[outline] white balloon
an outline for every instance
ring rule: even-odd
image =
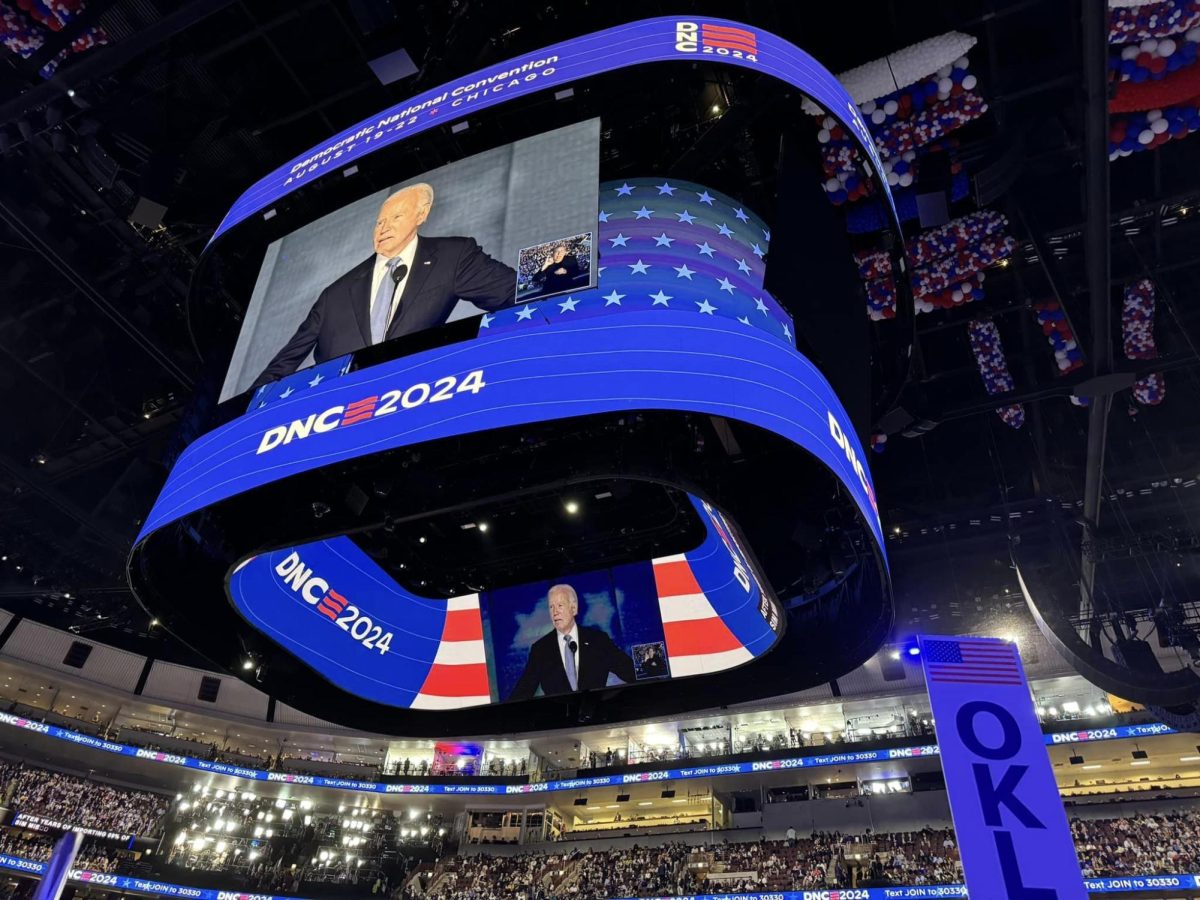
[[[968,67],[969,63],[968,59],[965,55],[958,58],[954,63],[954,68],[965,69]]]
[[[952,89],[953,85],[953,81],[948,77],[942,77],[938,83],[938,89],[939,95],[943,94],[948,95]]]
[[[1139,54],[1140,48],[1135,43],[1122,48],[1121,55],[1121,60],[1135,60]]]
[[[1154,133],[1149,129],[1145,129],[1139,133],[1138,138],[1139,143],[1145,145],[1151,143],[1154,138]]]
[[[1153,109],[1146,113],[1147,121],[1152,123],[1162,118],[1162,113],[1161,109]]]
[[[1165,119],[1160,118],[1151,123],[1151,130],[1156,134],[1162,134],[1168,130],[1169,124]]]
[[[898,102],[895,100],[888,100],[884,105],[884,112],[889,116],[895,115],[899,108]]]
[[[901,156],[902,161],[910,162],[914,161],[916,157],[916,152],[913,150],[909,150],[904,152]]]
[[[1070,361],[1067,359],[1060,359],[1057,361],[1057,365],[1060,370],[1066,370],[1070,365]]]
[[[897,186],[899,182],[899,176],[894,172],[888,172],[886,177],[888,182],[889,186]]]
[[[1175,41],[1169,38],[1164,38],[1159,41],[1157,49],[1157,54],[1162,57],[1168,57],[1172,55],[1176,52],[1177,48]]]
[[[1147,38],[1141,42],[1139,48],[1141,52],[1153,54],[1157,50],[1158,42],[1155,38]]]
[[[871,121],[875,124],[882,124],[885,120],[886,116],[883,110],[877,108],[871,115]]]
[[[817,135],[819,143],[823,144],[827,143],[831,140],[831,136],[829,131],[825,129],[821,129]]]
[[[861,105],[861,110],[864,115],[869,115],[875,111],[877,105],[875,100],[869,100]]]
[[[835,192],[841,188],[841,182],[836,178],[830,178],[825,184],[826,191],[831,193]]]
[[[913,182],[913,176],[911,171],[900,176],[899,181],[900,186],[905,187],[910,186]]]
[[[962,290],[954,290],[952,293],[952,298],[953,302],[957,303],[962,302],[964,296]]]
[[[962,85],[965,90],[973,90],[976,86],[978,82],[976,76],[973,74],[967,74],[962,81]]]
[[[938,70],[937,74],[939,78],[946,78],[951,74],[952,70],[952,65],[945,65]]]

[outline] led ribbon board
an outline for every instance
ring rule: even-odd
[[[807,53],[779,37],[757,28],[724,19],[661,17],[622,25],[570,40],[505,61],[417,95],[351,127],[268,174],[239,197],[214,234],[212,242],[255,213],[270,206],[301,186],[359,161],[372,152],[436,126],[506,101],[620,69],[655,62],[714,62],[741,67],[772,76],[802,91],[841,123],[870,161],[873,177],[881,191],[895,233],[901,233],[894,203],[886,182],[877,178],[882,166],[873,141],[855,103],[836,78]]]
[[[876,888],[788,891],[710,895],[689,895],[689,900],[932,900],[967,896],[965,885],[956,884]],[[196,900],[297,900],[284,895],[250,894],[236,890],[222,890],[187,886],[143,878],[73,869],[69,874],[70,881],[109,889]],[[1084,886],[1089,893],[1103,893],[1175,890],[1200,888],[1200,876],[1192,874],[1164,874],[1084,879]],[[40,878],[45,872],[48,863],[0,853],[0,869]]]
[[[751,774],[775,770],[787,770],[926,757],[940,754],[938,746],[934,745],[853,751],[815,756],[797,756],[750,762],[724,763],[648,772],[602,775],[527,784],[499,784],[486,778],[454,777],[451,782],[410,784],[365,781],[268,771],[162,752],[109,741],[0,711],[0,724],[39,734],[102,751],[244,780],[288,783],[367,793],[438,794],[512,794],[575,791],[597,787],[610,787],[633,783]],[[1152,723],[1093,730],[1092,740],[1136,738],[1179,733],[1166,724]],[[1055,744],[1057,735],[1044,735],[1046,745]]]
[[[443,709],[483,705],[498,700],[486,663],[479,594],[443,599],[418,595],[402,587],[348,537],[342,536],[249,558],[236,568],[227,586],[231,600],[246,620],[344,690],[383,704],[415,709]],[[720,672],[753,660],[774,646],[781,623],[779,614],[721,512],[692,497],[692,503],[707,525],[707,537],[695,548],[683,554],[651,560],[665,635],[665,649],[673,677]]]
[[[783,342],[726,320],[701,318],[693,313],[660,310],[625,314],[610,321],[561,322],[552,328],[530,320],[528,328],[420,353],[352,373],[240,417],[197,440],[180,456],[144,525],[137,543],[169,523],[240,493],[297,474],[367,454],[465,434],[568,417],[631,410],[681,410],[736,419],[772,432],[809,451],[836,475],[854,501],[882,553],[884,542],[870,474],[862,462],[864,455],[839,399],[814,365]]]

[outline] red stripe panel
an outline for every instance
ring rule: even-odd
[[[713,617],[708,619],[704,619],[664,623],[664,630],[669,658],[730,651],[744,646],[719,617]]]
[[[334,604],[344,607],[347,602],[346,598],[335,590],[330,589],[327,594],[326,598]]]
[[[725,38],[706,36],[701,41],[706,46],[710,46],[742,51],[753,54],[757,54],[757,49],[755,44],[748,44]]]
[[[482,640],[483,636],[480,609],[467,609],[465,610],[452,610],[447,613],[442,635],[442,641],[459,641]]]
[[[721,32],[727,34],[737,35],[753,39],[755,34],[749,30],[728,26],[724,26],[711,23],[702,23],[701,26],[702,31]]]
[[[477,664],[455,665],[433,664],[420,691],[421,694],[446,697],[484,696],[489,694],[487,669],[486,662]]]
[[[349,411],[355,410],[360,407],[368,405],[373,406],[378,401],[379,397],[376,395],[353,402],[347,405],[346,409]]]
[[[686,560],[672,562],[656,563],[653,567],[658,597],[668,597],[702,593],[689,564]]]
[[[317,611],[326,616],[332,620],[336,621],[337,613],[328,607],[323,605],[317,605]]]

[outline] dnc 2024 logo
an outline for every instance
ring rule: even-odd
[[[698,53],[711,55],[724,56],[756,62],[758,50],[756,33],[748,29],[731,26],[681,21],[676,23],[676,51],[686,53]]]

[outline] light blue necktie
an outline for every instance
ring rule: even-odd
[[[571,638],[569,634],[563,636],[565,648],[565,655],[564,659],[566,670],[567,679],[572,691],[577,690],[577,677],[575,659],[574,653],[571,649],[570,644]]]
[[[395,269],[401,261],[399,256],[388,261],[386,272],[380,282],[371,310],[371,345],[380,344],[385,338],[389,322],[394,294],[399,287],[393,279]]]

